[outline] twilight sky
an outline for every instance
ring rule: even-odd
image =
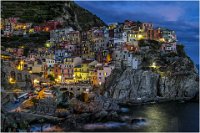
[[[198,1],[189,2],[185,1],[186,2],[176,1],[148,1],[150,2],[144,1],[75,1],[78,5],[88,10],[102,19],[107,24],[114,22],[123,22],[125,19],[146,22],[152,22],[154,25],[154,27],[160,26],[161,27],[166,27],[172,29],[176,31],[179,42],[185,44],[185,49],[187,53],[196,64],[199,64],[199,5]]]

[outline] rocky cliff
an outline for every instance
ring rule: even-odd
[[[104,86],[105,90],[104,95],[108,97],[111,97],[121,103],[140,103],[156,101],[169,100],[173,100],[190,99],[194,97],[198,93],[199,77],[195,68],[191,60],[187,56],[183,56],[178,53],[174,54],[167,54],[163,55],[159,52],[154,51],[154,52],[149,51],[144,53],[146,54],[141,54],[142,62],[139,69],[135,70],[131,68],[121,69],[115,69],[112,74],[108,78]],[[156,59],[157,63],[157,68],[149,68],[151,62]]]
[[[130,102],[134,103],[141,102],[145,102],[159,100],[159,99],[170,100],[185,99],[194,97],[195,95],[198,91],[198,82],[196,81],[197,75],[195,74],[191,74],[183,76],[184,75],[178,76],[172,76],[168,77],[166,76],[162,77],[158,74],[151,71],[139,70],[134,70],[129,68],[124,71],[123,71],[121,75],[120,74],[114,75],[117,77],[109,77],[113,79],[111,83],[107,83],[105,95],[106,96],[110,96],[118,101],[123,103]],[[108,84],[113,84],[111,85],[107,85]]]

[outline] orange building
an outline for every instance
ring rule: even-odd
[[[123,48],[125,51],[125,49],[129,51],[130,52],[135,52],[139,51],[139,47],[137,47],[131,44],[126,43]]]

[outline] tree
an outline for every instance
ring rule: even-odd
[[[24,56],[26,56],[27,58],[30,48],[29,47],[25,47],[24,50]]]
[[[177,45],[177,52],[180,57],[185,57],[186,55],[185,51],[184,50],[184,45]]]
[[[55,81],[55,79],[53,75],[48,75],[48,77],[51,81]]]

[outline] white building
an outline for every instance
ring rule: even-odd
[[[161,50],[165,52],[176,52],[176,42],[172,43],[163,43],[161,47]]]
[[[108,75],[109,77],[112,71],[112,69],[113,71],[115,67],[113,66],[105,65],[107,66],[104,66],[99,69],[97,69],[97,79],[99,83],[100,86],[101,84],[105,83],[106,77],[107,79]]]
[[[139,58],[135,57],[133,57],[132,60],[132,66],[131,64],[132,69],[138,69],[139,64],[140,66],[141,60]]]
[[[47,65],[47,67],[53,67],[55,63],[55,60],[53,59],[46,59],[45,61]]]
[[[60,39],[61,39],[66,36],[69,32],[74,31],[70,26],[69,28],[59,29],[50,31],[50,42],[54,42],[57,43],[61,41]]]

